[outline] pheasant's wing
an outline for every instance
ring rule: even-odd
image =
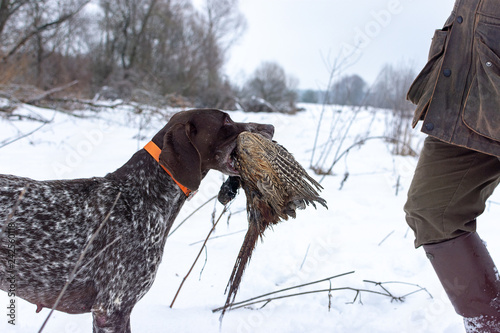
[[[311,177],[310,177],[306,171],[284,147],[276,143],[275,144],[277,153],[274,158],[275,171],[284,184],[291,200],[296,201],[302,201],[308,204],[310,203],[314,206],[314,201],[318,202],[326,207],[326,201],[320,197],[317,191],[322,189],[322,186]],[[317,188],[315,189],[312,185],[313,185]]]

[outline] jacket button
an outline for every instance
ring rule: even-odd
[[[450,77],[452,72],[451,69],[444,69],[443,71],[443,75],[446,77]]]
[[[425,127],[428,131],[432,131],[434,128],[434,124],[432,123],[427,123],[426,122]]]
[[[457,18],[457,22],[460,24],[463,23],[463,17],[462,16],[458,16]]]

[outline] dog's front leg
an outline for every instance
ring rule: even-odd
[[[99,309],[100,310],[92,310],[93,318],[93,333],[131,333],[130,319],[131,309],[127,310],[112,311]]]

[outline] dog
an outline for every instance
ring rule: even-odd
[[[237,136],[244,131],[258,133],[272,139],[275,128],[271,125],[234,122],[227,113],[214,109],[197,109],[174,114],[164,128],[155,135],[145,148],[138,151],[120,168],[104,177],[85,179],[40,181],[8,175],[0,175],[0,289],[8,291],[14,281],[16,295],[36,305],[38,313],[43,307],[52,308],[72,272],[76,271],[55,309],[72,314],[93,312],[93,332],[131,332],[130,315],[134,306],[151,287],[161,260],[167,236],[176,216],[191,192],[197,190],[201,181],[211,168],[230,176],[238,176],[231,153],[235,150]]]

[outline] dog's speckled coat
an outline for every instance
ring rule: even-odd
[[[102,225],[84,258],[82,265],[56,309],[70,313],[93,312],[94,332],[130,332],[130,314],[134,306],[151,287],[161,260],[168,231],[187,197],[172,179],[143,148],[118,170],[101,178],[46,181],[39,181],[7,175],[0,175],[0,223],[3,233],[0,245],[0,289],[8,290],[13,276],[17,296],[37,305],[37,311],[44,307],[52,307],[84,248],[93,234]],[[230,175],[235,175],[230,158],[237,136],[244,131],[257,132],[272,138],[273,126],[248,123],[234,123],[226,113],[216,110],[192,110],[175,114],[169,122],[152,140],[161,148],[160,162],[169,169],[177,180],[195,190],[209,169],[215,169]],[[26,189],[23,199],[18,201],[22,189]],[[119,198],[114,208],[112,206],[119,193]],[[8,247],[15,244],[15,253]],[[109,219],[102,223],[109,212]],[[9,221],[8,214],[14,214]]]

